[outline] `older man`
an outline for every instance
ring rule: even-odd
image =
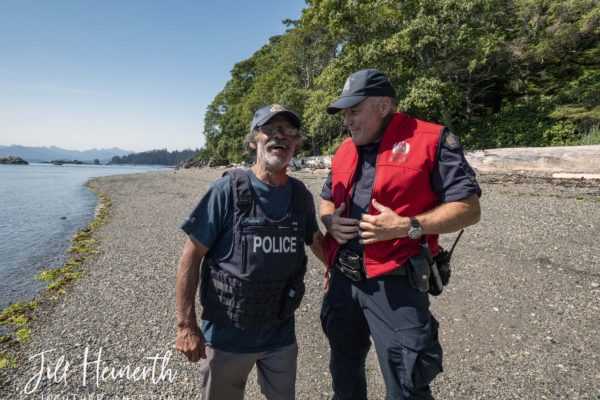
[[[193,362],[200,360],[203,374],[202,399],[242,399],[247,378],[253,366],[257,366],[259,384],[267,399],[294,399],[295,393],[297,347],[295,335],[294,314],[304,294],[304,277],[307,261],[304,248],[305,243],[323,261],[322,236],[317,224],[312,196],[301,181],[287,176],[286,170],[300,141],[300,119],[280,105],[273,104],[256,111],[246,141],[247,150],[256,154],[256,162],[250,170],[231,170],[213,184],[181,227],[189,236],[185,244],[177,275],[176,292],[178,314],[176,347]],[[194,301],[198,281],[202,311],[202,330],[197,323]]]
[[[385,75],[373,68],[353,73],[345,83],[340,99],[327,108],[329,115],[342,111],[351,136],[340,145],[332,161],[332,169],[321,194],[320,214],[327,231],[324,244],[325,255],[330,271],[329,289],[324,298],[321,315],[322,325],[331,347],[330,369],[333,380],[334,399],[367,399],[365,361],[372,338],[376,349],[387,392],[386,399],[431,399],[430,383],[442,369],[442,350],[438,340],[438,323],[429,311],[428,287],[429,265],[425,259],[428,246],[433,256],[439,255],[438,234],[452,232],[478,222],[480,213],[479,202],[480,190],[456,137],[446,127],[418,120],[396,111],[395,91]]]

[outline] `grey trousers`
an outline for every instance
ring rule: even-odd
[[[288,346],[274,350],[256,353],[231,353],[208,347],[206,349],[207,358],[200,361],[200,367],[203,377],[202,400],[243,400],[248,375],[256,364],[258,380],[262,392],[268,400],[291,400],[295,398],[295,388],[298,346],[296,342]]]

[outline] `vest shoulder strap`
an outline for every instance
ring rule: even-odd
[[[308,214],[307,206],[310,202],[307,196],[312,196],[304,184],[304,183],[297,179],[289,176],[290,183],[292,184],[292,188],[293,192],[292,195],[293,209],[297,212]]]
[[[252,208],[254,201],[254,197],[251,188],[251,182],[247,172],[241,169],[233,169],[224,173],[223,176],[227,175],[230,176],[230,182],[232,191],[234,206],[237,210],[244,212]],[[293,192],[292,197],[292,206],[295,211],[306,214],[308,213],[307,206],[310,202],[307,196],[312,196],[304,184],[299,180],[293,177],[289,177]]]
[[[234,207],[236,209],[241,209],[245,210],[251,208],[253,203],[253,196],[250,185],[251,185],[250,179],[246,171],[242,169],[233,169],[224,173],[223,176],[230,176],[230,183],[232,191]]]

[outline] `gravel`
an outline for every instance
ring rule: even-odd
[[[432,310],[441,323],[440,338],[445,351],[445,372],[436,379],[432,388],[437,399],[600,399],[600,259],[598,240],[600,232],[600,190],[597,182],[552,179],[543,173],[479,174],[483,190],[481,223],[467,229],[455,252],[451,283],[440,297],[432,299]],[[215,178],[223,174],[221,169],[195,169],[97,178],[93,183],[113,200],[110,219],[95,233],[100,242],[100,253],[87,262],[86,273],[64,298],[40,312],[32,327],[33,339],[22,347],[19,366],[0,370],[0,398],[49,399],[55,398],[132,399],[199,399],[200,387],[199,368],[173,349],[176,313],[174,295],[175,274],[185,236],[177,227]],[[297,399],[326,399],[332,395],[328,370],[329,348],[320,326],[319,311],[322,297],[321,282],[323,268],[311,254],[305,299],[296,315],[299,347]],[[375,354],[372,350],[366,363],[370,399],[383,399],[386,395]],[[327,174],[317,170],[292,173],[306,183],[316,199]],[[246,399],[263,399],[253,371],[246,390]],[[139,371],[130,378],[111,378],[107,373],[128,368],[146,368],[146,377]],[[35,387],[42,351],[45,355],[45,367],[49,367]],[[443,235],[441,243],[448,247],[456,235]],[[97,365],[101,374],[106,367],[105,380],[96,381]],[[87,368],[82,365],[87,348]]]

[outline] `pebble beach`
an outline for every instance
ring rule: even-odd
[[[600,399],[600,230],[600,186],[597,181],[559,180],[541,172],[500,173],[480,172],[478,177],[483,190],[481,223],[466,230],[454,253],[452,281],[441,296],[431,299],[433,313],[440,322],[440,338],[444,351],[444,372],[433,382],[433,394],[438,399]],[[32,339],[19,347],[20,361],[16,367],[0,369],[0,399],[102,398],[107,399],[197,399],[200,393],[199,367],[174,350],[175,326],[175,278],[178,261],[186,237],[178,226],[223,169],[193,169],[96,178],[91,183],[112,201],[108,219],[93,235],[99,242],[99,253],[85,262],[85,274],[64,297],[37,313],[32,325]],[[329,399],[332,394],[328,369],[329,349],[319,321],[323,267],[310,253],[306,295],[295,319],[299,347],[297,399]],[[370,399],[385,399],[385,390],[373,348],[366,363]],[[317,202],[326,174],[326,170],[304,170],[290,173],[305,182]],[[263,399],[253,370],[246,391],[246,399]],[[455,235],[444,235],[440,241],[445,248],[451,245]]]

